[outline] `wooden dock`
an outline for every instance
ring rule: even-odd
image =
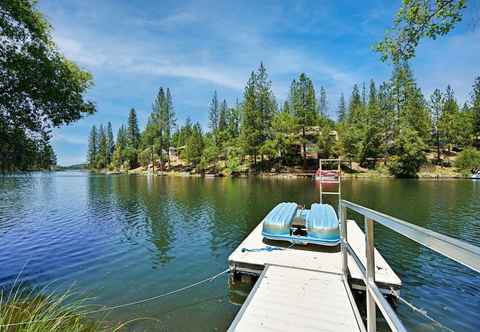
[[[327,331],[336,332],[340,331],[357,332],[363,331],[361,319],[352,295],[350,291],[340,275],[323,272],[271,265],[267,265],[230,327],[228,331]]]
[[[310,245],[306,246],[296,245],[289,248],[289,243],[265,241],[261,233],[262,229],[262,223],[260,223],[235,250],[229,257],[229,264],[232,271],[239,274],[249,274],[259,277],[267,264],[285,266],[301,269],[341,274],[342,264],[341,252],[339,247],[323,247]],[[401,281],[379,252],[375,248],[376,281],[380,289],[386,294],[391,294],[391,288],[398,290],[401,286]],[[365,235],[355,221],[347,220],[347,229],[350,245],[365,266],[366,262],[365,249]],[[358,267],[354,262],[352,257],[349,257],[348,266],[351,277],[351,285],[353,289],[365,290],[361,272]],[[243,251],[244,248],[248,250],[265,248],[268,246],[282,246],[284,250],[278,250],[268,251],[264,250],[256,251]]]
[[[366,290],[361,272],[351,256],[347,264],[351,275],[347,283],[342,276],[342,255],[339,247],[302,246],[264,240],[262,234],[262,223],[260,223],[237,248],[229,257],[229,265],[235,275],[248,275],[259,276],[254,287],[230,327],[229,331],[283,331],[287,330],[318,331],[363,331],[363,325],[350,289]],[[377,250],[375,248],[375,280],[383,294],[391,294],[391,288],[398,290],[401,285],[400,279]],[[355,221],[349,220],[346,225],[350,245],[365,266],[366,262],[365,235]],[[276,248],[268,251],[268,246]]]

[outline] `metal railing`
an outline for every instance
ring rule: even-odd
[[[383,296],[375,282],[374,229],[374,224],[378,223],[418,243],[480,273],[480,248],[459,240],[432,231],[356,204],[345,200],[340,200],[340,207],[342,266],[342,272],[345,279],[348,277],[348,255],[351,255],[355,263],[361,271],[363,280],[365,284],[367,299],[366,303],[367,319],[367,331],[372,332],[376,331],[376,306],[378,306],[389,326],[394,331],[407,331],[395,312],[387,301]],[[366,245],[366,265],[365,267],[348,242],[348,237],[346,224],[347,216],[347,208],[364,216],[365,223]]]

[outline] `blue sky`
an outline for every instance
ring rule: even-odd
[[[160,86],[169,87],[172,92],[177,119],[181,125],[187,116],[206,127],[208,105],[214,90],[230,103],[242,97],[244,85],[250,73],[263,61],[269,73],[277,99],[281,102],[287,97],[290,83],[301,72],[307,73],[318,88],[322,84],[327,90],[331,113],[334,113],[341,91],[348,97],[354,84],[373,79],[379,82],[390,77],[391,67],[379,61],[379,56],[372,51],[372,45],[381,38],[391,23],[400,1],[215,1],[199,1],[41,0],[38,6],[53,26],[53,38],[66,56],[93,74],[95,84],[87,96],[97,104],[97,113],[68,126],[54,130],[53,144],[60,165],[84,162],[89,130],[92,125],[111,121],[115,131],[127,118],[128,111],[132,106],[137,110],[141,128],[146,123],[154,96]],[[467,100],[474,78],[480,74],[480,30],[474,28],[471,19],[468,15],[461,24],[449,35],[436,41],[426,41],[421,44],[412,66],[419,85],[427,96],[437,87],[443,89],[451,83],[460,102]]]

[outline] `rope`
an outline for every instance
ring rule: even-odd
[[[403,303],[407,305],[411,310],[418,313],[435,324],[446,330],[451,332],[455,332],[455,331],[444,325],[439,322],[430,316],[428,314],[426,310],[418,308],[403,298],[392,288],[390,288],[394,296],[398,299]]]
[[[262,251],[271,252],[275,250],[283,250],[292,248],[295,244],[293,242],[291,245],[286,248],[280,247],[271,246],[267,246],[262,248],[257,248],[253,249],[243,248],[241,250],[242,253],[247,252],[260,252]]]
[[[108,307],[104,307],[99,309],[88,311],[81,313],[84,315],[88,315],[117,309],[140,304],[151,301],[181,292],[202,284],[213,281],[217,278],[231,271],[227,269],[219,273],[194,283],[168,292],[144,299],[131,302]],[[0,325],[0,327],[6,327],[24,325],[36,323],[42,323],[56,320],[61,317],[63,319],[71,317],[75,317],[75,315],[68,315],[64,316],[60,316],[55,318],[47,319],[43,319],[20,322]]]

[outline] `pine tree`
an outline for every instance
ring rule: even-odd
[[[106,159],[107,165],[111,163],[112,159],[112,157],[115,145],[112,128],[111,122],[108,122],[107,127],[107,134],[106,132],[107,138],[107,155]]]
[[[219,113],[218,129],[221,133],[222,132],[227,129],[227,120],[228,106],[226,100],[224,99],[220,106]]]
[[[480,137],[480,76],[478,76],[475,80],[471,97],[471,108],[473,113],[474,123],[473,128],[474,126],[474,134],[476,138]]]
[[[256,74],[252,71],[244,91],[244,99],[242,107],[242,114],[241,118],[242,120],[240,132],[240,138],[244,153],[253,157],[254,165],[256,169],[256,158],[258,154],[258,150],[261,140],[261,130],[259,126],[259,122],[260,114],[258,113],[255,89],[256,85]]]
[[[128,119],[127,136],[127,143],[131,148],[136,149],[137,149],[139,144],[140,138],[140,133],[138,125],[138,122],[135,109],[133,107],[130,111]]]
[[[320,117],[328,117],[328,107],[327,96],[325,88],[322,85],[320,88],[320,95],[318,104],[319,112]]]
[[[347,116],[346,111],[346,107],[344,95],[342,92],[341,94],[338,107],[338,120],[339,122],[343,122],[346,118]]]
[[[462,144],[461,140],[460,142],[462,128],[460,127],[461,123],[460,118],[459,109],[453,90],[450,85],[448,85],[445,92],[443,100],[442,111],[439,123],[439,128],[444,138],[447,145],[449,152],[454,145]]]
[[[274,114],[276,110],[276,104],[274,96],[271,87],[271,82],[268,78],[267,72],[262,62],[261,62],[256,74],[255,88],[257,113],[259,114],[260,143],[261,145],[271,137],[271,124]]]
[[[163,170],[164,157],[166,153],[168,157],[168,148],[170,147],[171,139],[171,134],[175,125],[175,118],[171,94],[169,89],[164,90],[161,86],[154,102],[152,108],[152,113],[149,120],[149,124],[147,124],[147,131],[152,132],[148,134],[149,140],[148,144],[152,152],[156,151],[160,158],[160,165]]]
[[[235,139],[239,136],[240,124],[240,116],[241,108],[237,100],[235,107],[229,108],[227,114],[227,124],[228,138],[231,139]]]
[[[291,85],[290,98],[290,103],[291,105],[301,131],[302,139],[301,143],[302,145],[302,152],[304,168],[306,168],[307,159],[306,158],[306,127],[314,125],[317,118],[315,91],[311,79],[307,77],[303,72],[299,77],[298,81],[294,80]]]
[[[104,128],[103,125],[100,125],[98,136],[98,147],[96,159],[96,164],[97,168],[101,169],[106,167],[107,165],[108,146],[107,145],[107,136]]]
[[[363,108],[366,108],[367,104],[366,95],[366,86],[364,81],[362,84],[362,104]]]
[[[374,81],[371,80],[369,88],[369,94],[365,122],[365,135],[362,144],[362,149],[360,159],[361,164],[371,167],[371,166],[375,167],[375,163],[371,163],[368,161],[372,159],[376,160],[379,156],[381,152],[382,138],[381,128],[379,124],[381,120],[381,115],[379,107],[377,91]]]
[[[88,167],[92,169],[97,167],[96,166],[97,148],[98,148],[97,131],[95,125],[94,124],[91,129],[89,137],[88,149],[87,154],[87,159]]]
[[[353,88],[349,103],[348,110],[348,119],[350,123],[361,123],[364,117],[363,111],[363,107],[361,98],[358,86],[356,83]]]
[[[125,153],[125,157],[128,162],[130,167],[133,168],[138,166],[138,150],[140,142],[140,133],[136,113],[134,108],[132,108],[129,113],[127,129],[127,147]]]
[[[187,161],[193,164],[194,168],[200,162],[204,148],[204,144],[202,132],[199,122],[193,125],[191,135],[187,138],[185,146],[184,155]]]
[[[123,124],[118,130],[117,135],[116,142],[112,156],[112,163],[113,167],[117,168],[121,168],[123,165],[125,161],[125,151],[127,147],[127,136],[125,128]]]
[[[166,95],[166,103],[164,115],[165,131],[166,140],[167,146],[168,147],[170,146],[170,142],[171,136],[173,129],[175,126],[176,121],[172,98],[171,93],[169,88],[167,88]]]
[[[215,134],[218,128],[219,116],[219,107],[218,102],[217,91],[214,91],[214,94],[210,103],[209,110],[209,127],[211,131],[211,132]]]
[[[382,144],[381,145],[381,150],[383,154],[384,160],[386,166],[388,155],[389,157],[390,152],[393,152],[394,136],[395,122],[394,124],[395,112],[392,97],[392,92],[391,85],[387,82],[383,82],[379,88],[378,95],[379,117],[379,121],[378,126],[380,127]]]
[[[435,143],[437,151],[437,163],[439,163],[441,159],[441,137],[439,125],[440,125],[440,120],[442,116],[443,104],[443,95],[439,89],[435,89],[430,98],[429,108],[431,116],[432,122],[433,131],[435,138]]]
[[[431,123],[425,101],[420,89],[417,86],[412,73],[407,63],[396,64],[390,83],[392,87],[392,101],[395,106],[394,130],[394,135],[397,136],[401,127],[409,127],[417,131],[417,133],[424,142],[428,141],[430,137],[431,127]]]

